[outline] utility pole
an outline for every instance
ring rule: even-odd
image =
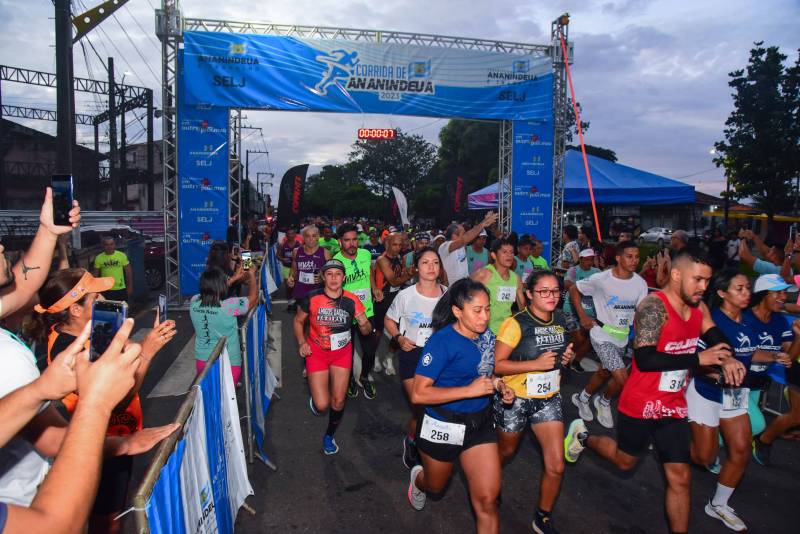
[[[148,211],[154,211],[154,192],[155,188],[154,183],[154,162],[153,117],[154,113],[153,106],[153,93],[152,89],[147,89],[147,116],[146,120],[147,138],[147,147],[146,152],[147,162],[146,166],[147,180],[147,207]]]
[[[56,173],[72,174],[73,162],[72,152],[75,140],[76,129],[74,115],[75,109],[73,87],[72,41],[72,21],[70,0],[55,0],[56,69],[57,87],[57,126]]]
[[[108,98],[109,120],[109,141],[110,145],[109,154],[109,167],[110,187],[112,210],[119,211],[123,210],[123,190],[119,174],[117,170],[117,151],[116,118],[117,114],[116,109],[116,86],[114,78],[114,61],[112,57],[108,57],[108,63],[109,91]]]
[[[249,177],[249,157],[251,153],[258,154],[269,154],[269,152],[265,150],[246,150],[246,165],[245,169],[246,187],[245,185],[246,204],[249,199],[250,180]],[[258,191],[258,184],[256,188]]]

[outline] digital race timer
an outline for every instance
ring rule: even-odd
[[[396,138],[396,129],[385,129],[359,128],[357,134],[359,140],[390,140]]]

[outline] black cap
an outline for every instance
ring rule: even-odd
[[[345,267],[341,261],[334,259],[329,260],[322,266],[321,271],[323,273],[329,269],[335,268],[340,270],[345,274]]]

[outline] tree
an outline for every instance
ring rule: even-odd
[[[791,182],[800,172],[800,53],[793,66],[788,68],[783,64],[787,58],[777,47],[763,47],[763,42],[757,42],[751,51],[747,67],[730,73],[729,86],[733,88],[734,109],[726,121],[725,140],[714,143],[717,155],[713,162],[719,167],[723,167],[731,188],[731,198],[753,198],[757,206],[767,214],[768,232],[772,230],[773,216],[781,210],[791,209]]]
[[[392,186],[396,187],[408,196],[425,181],[436,161],[436,148],[420,135],[410,135],[397,128],[396,138],[391,140],[361,140],[354,143],[348,165],[361,180],[381,196],[389,198]]]
[[[357,216],[380,217],[385,208],[385,201],[379,196],[373,193],[368,186],[358,176],[349,163],[344,165],[330,165],[324,166],[321,172],[308,178],[305,198],[308,212],[331,217]]]
[[[591,155],[614,162],[618,160],[616,153],[613,150],[597,146],[586,144],[585,148],[588,155]],[[580,151],[580,145],[567,145],[566,148]]]

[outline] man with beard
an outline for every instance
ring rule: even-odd
[[[358,382],[351,376],[347,394],[350,398],[355,398],[358,394],[357,384],[361,386],[367,399],[374,399],[376,395],[375,387],[369,379],[369,373],[374,365],[375,353],[379,339],[375,332],[374,301],[383,300],[383,293],[380,288],[371,286],[373,265],[370,252],[364,249],[358,248],[358,235],[356,227],[350,224],[344,224],[339,227],[339,239],[341,250],[332,258],[341,261],[345,268],[344,290],[356,295],[365,309],[365,314],[372,324],[373,328],[369,334],[363,334],[360,330],[356,330],[361,346],[362,363],[360,380]]]
[[[635,310],[634,362],[620,398],[617,439],[589,434],[582,419],[576,419],[570,425],[565,442],[565,456],[568,462],[576,462],[584,448],[588,447],[624,471],[636,466],[639,457],[648,452],[648,446],[653,443],[664,469],[666,483],[665,508],[671,533],[684,533],[688,531],[690,500],[690,447],[691,437],[685,393],[689,371],[700,366],[722,366],[726,384],[740,386],[745,374],[744,366],[734,358],[722,332],[699,307],[712,274],[710,261],[705,253],[687,249],[677,253],[672,263],[668,283],[662,291],[647,296]],[[701,334],[709,349],[699,352],[697,348]]]

